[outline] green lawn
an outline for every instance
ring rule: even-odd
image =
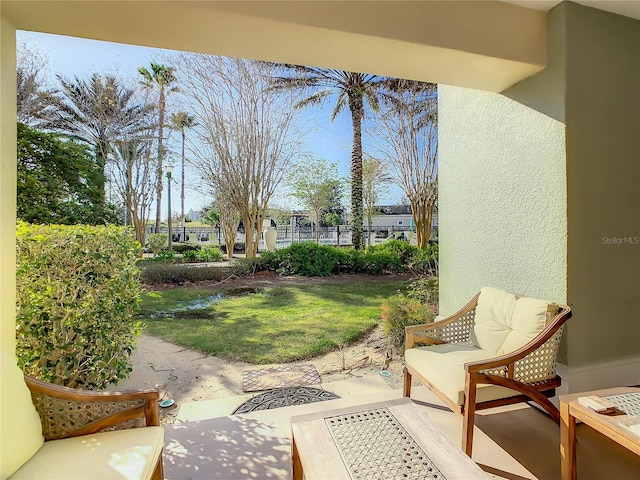
[[[152,291],[143,294],[141,316],[147,326],[145,332],[170,342],[224,358],[258,364],[287,362],[314,357],[335,349],[341,344],[354,342],[380,322],[380,307],[383,301],[406,285],[401,281],[291,286],[267,289],[255,294],[224,298],[210,305],[193,305],[199,300],[209,299],[215,292],[202,288],[180,288]]]

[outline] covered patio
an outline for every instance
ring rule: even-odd
[[[640,6],[635,2],[403,2],[232,2],[8,1],[1,3],[0,130],[0,262],[2,379],[15,362],[15,234],[16,188],[15,31],[20,29],[150,46],[381,74],[439,83],[439,162],[440,314],[450,314],[485,285],[569,304],[575,316],[565,332],[560,357],[561,393],[640,384],[640,296],[640,199],[639,180],[640,126]],[[388,391],[228,418],[214,408],[202,419],[166,427],[164,464],[166,478],[290,478],[289,417],[312,410],[402,397],[401,392]],[[559,431],[555,423],[529,405],[488,410],[478,414],[474,460],[502,478],[559,478]],[[639,468],[638,457],[580,426],[578,454],[580,478],[632,478]],[[8,447],[19,434],[23,404],[4,380],[0,386],[1,408],[2,479],[9,476],[18,459],[7,457]],[[425,390],[416,388],[416,399],[456,446],[460,444],[460,419],[446,410]]]
[[[291,479],[291,417],[401,398],[403,392],[382,386],[379,382],[341,381],[339,385],[326,384],[325,388],[342,393],[342,399],[229,416],[228,412],[241,400],[233,397],[225,399],[185,404],[174,425],[165,427],[164,472],[167,479],[239,479],[244,478]],[[560,478],[559,428],[555,422],[541,411],[528,405],[521,404],[482,411],[477,414],[473,459],[492,478],[502,478],[511,480]],[[580,479],[620,478],[634,478],[640,468],[640,458],[585,426],[578,428],[578,469]],[[462,419],[447,408],[439,397],[425,387],[416,386],[411,396],[427,414],[434,425],[442,430],[453,445],[460,446]]]

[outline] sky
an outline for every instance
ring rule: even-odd
[[[146,47],[90,40],[64,36],[30,32],[17,31],[17,44],[24,43],[30,50],[40,52],[47,60],[47,80],[54,85],[58,74],[66,78],[76,77],[87,80],[93,73],[105,74],[109,73],[136,80],[139,76],[137,69],[142,66],[149,68],[150,62],[160,60],[164,50]],[[348,110],[343,111],[332,123],[330,119],[333,104],[329,103],[323,107],[310,107],[300,112],[308,125],[309,131],[305,136],[305,148],[313,157],[325,159],[337,164],[340,177],[348,177],[351,153],[351,120]],[[186,213],[192,209],[198,211],[213,201],[211,195],[194,186],[199,184],[196,172],[186,166],[185,173],[187,178],[185,192]],[[274,198],[271,206],[297,208],[295,204],[284,192]],[[396,188],[392,188],[387,196],[382,200],[381,204],[392,204],[401,202],[402,193]],[[180,210],[179,193],[180,185],[172,183],[172,211],[176,212]],[[163,219],[168,211],[166,191],[163,200]],[[365,155],[367,152],[367,136],[365,131],[363,137]],[[174,179],[180,178],[179,166],[173,173]],[[155,218],[155,201],[152,206],[151,218]],[[349,204],[349,199],[345,198],[344,204]]]

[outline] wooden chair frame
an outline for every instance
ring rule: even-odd
[[[465,364],[465,385],[463,405],[459,405],[450,399],[417,370],[407,365],[404,370],[404,397],[410,397],[412,378],[416,378],[443,399],[451,409],[463,417],[462,448],[467,455],[471,456],[476,411],[515,403],[533,401],[539,405],[559,424],[560,420],[559,410],[547,399],[555,395],[555,390],[561,383],[561,378],[557,375],[532,382],[521,381],[517,376],[518,362],[527,357],[531,358],[549,342],[555,342],[557,348],[564,323],[572,316],[571,309],[566,305],[559,305],[558,313],[548,322],[543,331],[528,343],[511,353],[490,359]],[[468,304],[451,316],[435,323],[405,327],[405,350],[413,347],[417,344],[428,345],[464,343],[469,341],[479,295],[478,293]],[[476,402],[477,386],[480,384],[491,384],[513,389],[521,394],[516,396],[484,402]]]
[[[99,392],[80,390],[61,386],[42,381],[28,375],[24,375],[24,379],[31,393],[34,404],[41,420],[45,441],[50,440],[75,437],[99,432],[107,428],[122,426],[123,422],[130,422],[139,419],[144,419],[145,426],[159,426],[159,391],[153,390]],[[61,422],[65,414],[61,409],[69,409],[69,416],[80,410],[84,413],[81,417],[73,416],[72,426],[62,428],[56,423]],[[164,480],[162,452],[152,474],[152,480]]]

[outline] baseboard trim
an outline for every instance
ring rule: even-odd
[[[627,357],[611,361],[573,367],[558,363],[558,373],[562,379],[562,386],[557,389],[557,394],[562,394],[580,392],[614,387],[619,386],[628,386],[640,384],[640,355],[637,356]]]

